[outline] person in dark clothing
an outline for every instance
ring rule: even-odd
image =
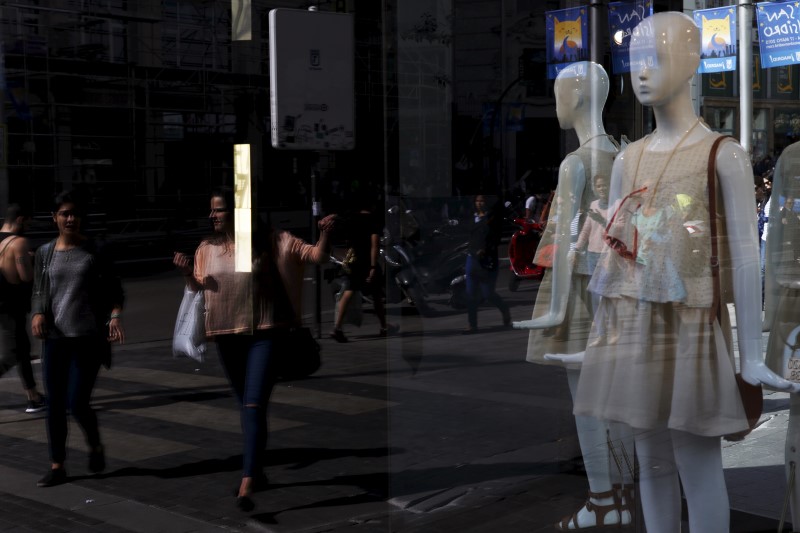
[[[0,376],[16,364],[27,398],[26,412],[31,413],[42,411],[45,407],[45,399],[37,390],[31,362],[31,344],[28,336],[26,318],[30,307],[31,285],[33,274],[32,258],[28,241],[23,235],[30,214],[22,205],[13,203],[8,206],[3,224],[0,228]]]
[[[345,286],[339,301],[334,326],[329,336],[339,342],[348,342],[343,332],[342,327],[347,308],[351,305],[356,291],[363,291],[371,295],[375,312],[380,324],[379,336],[386,336],[395,329],[387,324],[383,299],[384,295],[384,277],[378,261],[380,240],[384,225],[383,218],[376,214],[375,200],[364,193],[357,195],[355,212],[348,217],[346,226],[347,236],[346,240],[347,250],[344,267],[346,276]]]
[[[501,234],[502,215],[497,202],[489,208],[485,195],[477,195],[474,199],[475,212],[473,225],[470,234],[466,264],[466,281],[468,320],[468,327],[462,333],[468,334],[477,333],[477,310],[481,301],[485,301],[497,307],[501,313],[504,326],[511,327],[511,318],[508,306],[502,298],[496,293],[495,288],[498,276],[498,250]]]
[[[121,318],[124,295],[122,286],[107,255],[83,232],[81,223],[87,213],[82,196],[67,190],[56,196],[52,215],[58,229],[58,237],[37,249],[35,256],[33,293],[31,300],[31,331],[34,336],[44,340],[42,371],[48,397],[47,408],[47,429],[51,468],[36,484],[40,487],[50,487],[67,482],[66,470],[67,412],[71,413],[83,430],[89,447],[88,470],[95,474],[106,469],[105,456],[99,433],[97,417],[90,403],[92,392],[101,365],[110,366],[112,342],[125,342]]]

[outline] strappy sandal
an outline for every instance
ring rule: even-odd
[[[628,485],[623,485],[619,483],[615,483],[613,486],[614,495],[620,518],[620,527],[629,527],[633,522],[634,494],[633,486]]]
[[[588,498],[583,507],[570,516],[565,516],[559,523],[555,524],[556,531],[577,531],[593,529],[616,529],[620,527],[620,502],[615,490],[613,489],[605,492],[597,493],[588,490]],[[595,514],[595,526],[581,527],[578,524],[578,514],[583,508]],[[590,498],[599,499],[613,498],[613,503],[606,505],[597,505],[592,502]],[[618,520],[612,524],[605,524],[606,516],[612,512],[616,512]]]

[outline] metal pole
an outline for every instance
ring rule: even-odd
[[[319,153],[315,151],[312,156],[311,175],[311,195],[312,201],[311,234],[311,242],[316,243],[318,239],[318,230],[317,223],[321,214],[321,205],[317,198],[317,185]],[[321,280],[322,282],[321,268],[319,264],[314,264],[315,276],[315,319],[317,330],[317,338],[322,338],[322,320],[321,297]]]
[[[739,78],[740,110],[739,114],[740,124],[740,143],[747,152],[752,155],[752,137],[753,103],[752,85],[753,81],[753,68],[751,34],[752,30],[752,14],[753,5],[752,0],[738,0],[738,32]]]

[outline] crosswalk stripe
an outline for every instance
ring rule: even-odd
[[[356,415],[384,409],[398,404],[394,402],[347,394],[332,393],[291,386],[293,387],[277,387],[273,394],[272,402],[283,404],[320,410],[347,415]]]
[[[168,371],[142,368],[117,366],[106,372],[101,372],[101,376],[116,380],[154,385],[179,389],[203,387],[227,386],[227,380],[222,377],[208,376],[192,373]]]
[[[184,424],[217,431],[222,431],[241,434],[240,418],[238,412],[234,410],[217,407],[191,402],[176,402],[166,405],[121,410],[111,409],[112,412],[155,419],[168,422]],[[270,432],[302,426],[307,424],[301,422],[273,417],[269,417],[269,428]]]
[[[107,456],[124,461],[133,462],[186,451],[196,448],[194,445],[153,437],[110,429],[103,427],[101,422],[100,430],[103,441],[115,444],[106,449]],[[3,409],[0,413],[0,435],[20,439],[46,444],[47,440],[46,428],[43,417],[30,417],[26,420],[17,419],[18,412]],[[69,448],[78,452],[81,456],[87,452],[83,434],[75,423],[71,419],[67,444]]]
[[[384,409],[397,404],[393,402],[347,394],[324,392],[296,386],[279,385],[275,389],[271,401],[275,403],[315,409],[347,415],[355,415]],[[117,367],[110,372],[108,376],[118,380],[177,388],[186,388],[228,386],[226,378],[159,370],[153,370],[128,367]]]

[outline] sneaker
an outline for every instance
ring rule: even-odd
[[[27,404],[27,408],[25,410],[26,413],[35,413],[43,411],[46,407],[46,399],[44,395],[40,395],[40,399],[38,401],[34,400],[29,400]]]
[[[37,482],[37,487],[50,487],[62,484],[66,482],[67,478],[65,469],[62,466],[61,468],[53,469],[49,470],[47,474]]]
[[[106,466],[104,453],[104,449],[102,445],[98,445],[97,447],[90,450],[88,468],[90,472],[94,473],[98,473],[104,471]]]
[[[348,340],[341,329],[334,329],[329,333],[329,337],[335,340],[340,343],[344,343],[349,341]]]
[[[390,324],[385,328],[381,328],[379,331],[378,336],[381,337],[387,337],[387,336],[396,334],[399,330],[399,327],[396,325]]]

